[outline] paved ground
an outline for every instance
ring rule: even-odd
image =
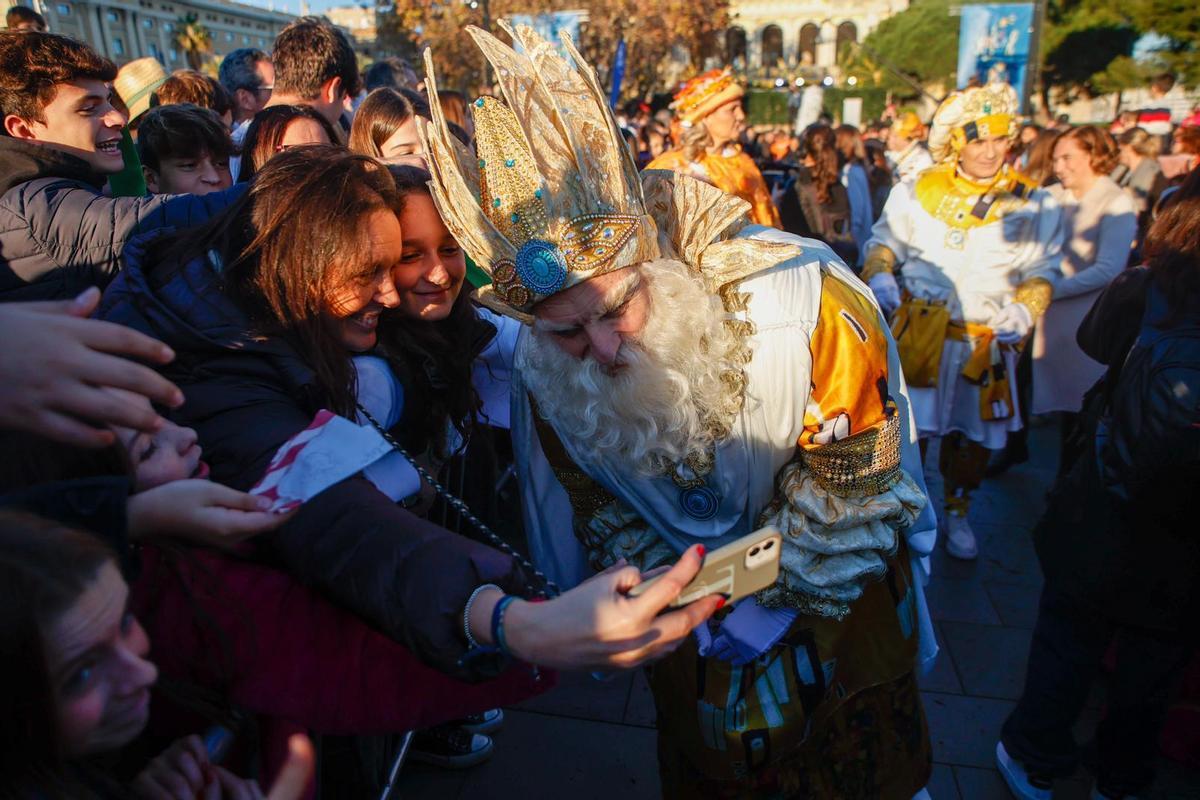
[[[999,728],[1020,692],[1041,579],[1030,535],[1056,464],[1058,437],[1054,426],[1031,431],[1032,461],[985,485],[972,508],[972,524],[980,539],[981,558],[973,563],[956,562],[940,551],[933,557],[933,576],[927,591],[942,650],[934,670],[922,680],[925,707],[932,732],[935,764],[930,790],[933,800],[1007,800],[1011,797],[992,764]],[[584,675],[565,675],[554,692],[506,711],[507,725],[496,737],[497,754],[485,765],[463,772],[444,772],[416,765],[407,765],[399,787],[401,797],[451,799],[569,798],[573,800],[650,800],[658,797],[653,704],[640,672],[602,683]],[[1200,776],[1165,761],[1151,797],[1157,800],[1200,799]],[[1056,799],[1081,800],[1089,795],[1086,779],[1081,775],[1056,787]],[[1078,730],[1082,741],[1099,717],[1103,694],[1099,686]],[[937,474],[927,474],[933,496],[941,496]]]

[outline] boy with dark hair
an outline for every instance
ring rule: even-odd
[[[275,87],[268,105],[306,105],[314,108],[333,125],[338,125],[347,98],[356,96],[362,87],[354,50],[346,34],[321,17],[304,16],[289,24],[276,38],[272,57],[275,73]]]
[[[151,108],[176,104],[189,104],[212,110],[229,126],[232,121],[232,101],[227,91],[214,79],[198,71],[187,69],[181,69],[172,73],[151,96],[150,103]]]
[[[0,244],[0,301],[71,298],[90,286],[106,286],[118,270],[120,253],[129,239],[141,232],[167,226],[182,228],[201,223],[241,195],[241,187],[207,197],[107,198],[100,193],[107,175],[121,171],[125,163],[118,144],[127,118],[112,105],[110,83],[116,76],[116,66],[84,44],[64,36],[44,33],[0,31]]]
[[[5,16],[6,20],[6,27],[11,30],[24,31],[45,32],[49,29],[43,16],[35,10],[25,6],[15,5],[8,9]]]
[[[140,127],[137,148],[147,188],[153,194],[187,194],[202,195],[229,188],[232,184],[229,163],[234,147],[227,128],[213,110],[190,104],[174,104],[155,107],[144,117]]]

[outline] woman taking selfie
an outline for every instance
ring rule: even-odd
[[[399,214],[403,208],[392,177],[376,161],[327,146],[288,150],[267,163],[243,200],[207,227],[152,245],[141,269],[128,269],[105,297],[103,315],[159,337],[181,355],[168,371],[187,397],[178,420],[195,428],[210,460],[213,478],[239,489],[255,485],[281,444],[307,428],[322,408],[352,420],[356,416],[354,356],[375,349],[383,314],[402,303],[393,276],[405,256]],[[302,581],[315,586],[442,671],[471,680],[493,675],[510,657],[547,666],[567,668],[629,667],[665,653],[716,608],[716,598],[706,598],[671,614],[655,616],[699,569],[700,554],[690,549],[665,582],[633,600],[623,593],[641,580],[635,569],[618,569],[545,603],[524,602],[543,587],[516,559],[435,526],[396,505],[360,474],[334,484],[305,503],[269,540],[269,553]],[[492,615],[502,600],[505,613]]]

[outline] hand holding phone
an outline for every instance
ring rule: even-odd
[[[768,526],[706,554],[701,570],[668,607],[674,608],[683,606],[709,594],[720,594],[732,603],[771,585],[777,580],[783,537],[776,527]],[[631,589],[627,596],[636,597],[643,593],[659,579],[655,574]]]

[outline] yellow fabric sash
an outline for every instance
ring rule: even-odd
[[[1002,352],[1010,347],[997,342],[992,329],[984,325],[951,321],[946,329],[946,338],[971,343],[973,349],[961,373],[965,380],[980,387],[980,417],[985,421],[1009,420],[1015,412],[1011,385]]]

